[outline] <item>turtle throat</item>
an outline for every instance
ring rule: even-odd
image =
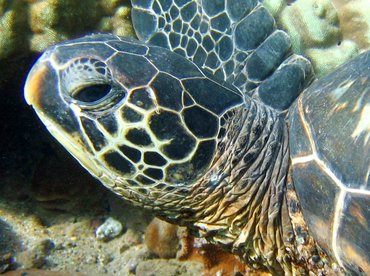
[[[225,137],[219,141],[217,150],[218,154],[210,170],[200,181],[194,190],[191,203],[194,210],[198,210],[195,226],[197,231],[211,242],[219,244],[242,257],[244,261],[257,267],[283,273],[283,268],[275,256],[283,256],[286,249],[286,242],[293,234],[286,203],[286,185],[289,166],[289,154],[287,128],[284,116],[269,108],[251,100],[246,104],[233,110],[233,116],[227,115],[228,120],[225,125]]]

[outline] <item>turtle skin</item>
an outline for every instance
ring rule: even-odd
[[[355,133],[361,138],[368,137],[368,128],[365,120],[369,103],[369,79],[369,64],[368,53],[344,66],[332,75],[313,84],[288,111],[289,118],[285,110],[299,94],[312,77],[304,58],[291,58],[289,47],[276,55],[272,38],[275,33],[274,28],[255,42],[255,46],[240,61],[240,71],[247,79],[251,70],[268,73],[252,86],[238,86],[232,72],[225,70],[228,62],[219,64],[214,68],[202,63],[186,52],[175,53],[168,45],[153,45],[135,40],[108,35],[93,35],[56,45],[47,50],[31,70],[25,86],[25,97],[54,137],[94,176],[110,189],[133,203],[152,210],[159,216],[171,222],[188,226],[195,232],[239,255],[247,263],[257,269],[268,270],[274,274],[341,273],[330,265],[335,262],[348,273],[369,273],[367,239],[360,241],[353,237],[342,246],[343,236],[355,229],[366,231],[369,219],[367,203],[357,203],[362,209],[346,209],[351,200],[345,198],[368,195],[368,185],[358,179],[360,188],[345,188],[354,181],[345,181],[341,178],[355,179],[345,171],[350,167],[337,165],[337,159],[325,153],[337,153],[335,144],[316,144],[325,132],[334,141],[343,141],[350,128],[342,127],[342,135],[333,135],[345,121],[334,119],[345,111],[345,105],[330,109],[339,100],[330,96],[332,91],[343,91],[341,84],[346,79],[357,83],[348,97],[361,104],[351,124],[360,123]],[[206,13],[202,18],[213,17],[211,11],[217,9],[212,3],[227,3],[222,1],[133,1],[134,6],[143,16],[135,15],[136,26],[151,26],[145,18],[160,20],[161,16],[154,16],[175,3],[177,9],[194,3]],[[255,5],[245,11],[226,34],[238,42],[238,34],[248,34],[252,23],[268,15],[256,0]],[[316,209],[317,187],[308,188],[307,179],[320,174],[328,174],[332,182],[323,182],[322,189],[337,190],[337,196],[327,192],[321,208],[332,208],[335,217],[327,217],[323,209]],[[368,155],[368,138],[365,144],[353,144],[351,153],[358,149],[357,160]],[[146,38],[156,37],[156,33],[170,34],[176,24],[169,14],[167,19],[172,30],[163,32],[161,27],[148,32]],[[332,227],[324,233],[316,223],[317,216]],[[356,261],[347,256],[354,250],[365,253],[361,261]],[[230,58],[235,61],[239,57],[237,43],[232,45]],[[232,14],[233,10],[222,4],[218,14]],[[309,98],[312,90],[323,91],[320,97]],[[356,223],[346,225],[344,217],[356,219]],[[266,97],[261,96],[260,87],[268,87]],[[196,46],[205,48],[208,44],[202,41]],[[257,11],[265,16],[249,17]],[[283,93],[272,94],[277,86]],[[322,127],[329,119],[334,121],[327,126]],[[311,125],[310,116],[318,119]],[[369,170],[365,167],[358,166],[359,171]],[[211,47],[207,54],[216,53]],[[237,26],[245,26],[233,33]],[[284,86],[290,92],[284,95]],[[290,185],[292,175],[294,185]]]

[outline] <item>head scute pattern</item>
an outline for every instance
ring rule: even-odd
[[[69,109],[77,120],[81,133],[80,139],[86,142],[86,150],[97,167],[103,168],[101,173],[113,174],[112,179],[120,179],[127,188],[137,193],[149,194],[151,187],[156,186],[164,188],[172,186],[188,188],[202,175],[212,162],[220,137],[220,121],[225,112],[243,103],[242,97],[238,91],[226,90],[216,82],[210,80],[193,64],[186,61],[177,66],[175,65],[184,58],[169,52],[165,53],[157,47],[146,47],[140,51],[141,44],[136,48],[133,42],[112,37],[112,41],[103,36],[103,40],[98,45],[114,50],[110,56],[101,57],[88,51],[77,51],[77,55],[69,49],[86,45],[81,41],[77,43],[65,44],[59,47],[68,48],[71,56],[66,65],[58,64],[56,72],[59,76],[61,98],[66,99],[69,104]],[[167,68],[162,68],[163,61],[158,56],[164,56],[169,61]],[[55,60],[61,60],[56,49]],[[202,90],[204,95],[209,95],[209,101],[202,97]],[[101,92],[105,85],[111,90]],[[201,84],[196,86],[196,81]],[[114,187],[115,183],[109,183]]]

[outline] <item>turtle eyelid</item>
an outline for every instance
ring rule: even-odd
[[[68,65],[62,72],[65,74],[76,73],[79,75],[83,75],[88,76],[88,74],[94,74],[99,75],[102,77],[111,78],[111,73],[107,65],[107,64],[100,60],[93,58],[89,58],[83,57],[85,58],[78,58],[71,61]]]
[[[76,91],[80,91],[86,87],[90,87],[94,85],[109,85],[112,83],[112,79],[111,74],[109,69],[105,63],[97,59],[93,58],[89,58],[83,57],[84,58],[79,58],[72,61],[67,68],[62,71],[60,77],[62,89],[67,96],[74,98],[73,96],[76,95]]]

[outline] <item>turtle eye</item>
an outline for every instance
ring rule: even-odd
[[[66,95],[81,104],[93,105],[99,103],[99,101],[106,98],[113,90],[113,83],[111,73],[109,69],[105,63],[97,59],[91,58],[79,58],[74,60],[71,60],[67,67],[61,72],[61,79],[62,89]]]
[[[112,86],[108,84],[94,84],[87,86],[83,87],[72,94],[72,98],[73,98],[78,101],[87,103],[91,103],[96,102],[102,99],[106,96],[108,95],[112,88]]]
[[[114,81],[110,69],[104,62],[94,58],[83,58],[85,57],[71,60],[61,72],[60,78],[61,82],[61,89],[62,95],[67,102],[72,103],[79,106],[81,109],[92,112],[105,110],[111,107],[126,97],[127,93],[124,87]]]

